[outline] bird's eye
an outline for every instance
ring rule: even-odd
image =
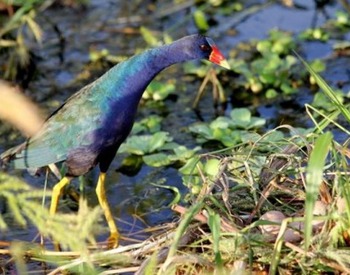
[[[211,51],[211,48],[207,45],[202,44],[201,46],[200,44],[200,49],[205,52]]]

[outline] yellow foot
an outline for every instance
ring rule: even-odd
[[[111,233],[108,239],[107,240],[107,248],[110,249],[117,248],[119,245],[119,237],[120,237],[118,233]]]
[[[119,238],[120,236],[111,211],[107,200],[105,189],[105,178],[106,174],[101,172],[99,176],[98,182],[96,188],[96,192],[100,205],[104,212],[105,217],[110,231],[110,236],[107,241],[107,245],[108,249],[118,247],[119,242]]]

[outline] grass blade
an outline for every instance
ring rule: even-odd
[[[213,248],[215,256],[215,262],[218,268],[221,269],[223,266],[220,250],[219,244],[220,240],[220,216],[216,213],[213,211],[209,211],[209,215],[208,224],[212,233],[213,241]]]
[[[172,244],[169,250],[167,261],[172,257],[175,255],[177,247],[181,237],[188,227],[193,218],[203,207],[203,202],[199,202],[190,207],[186,213],[184,215],[178,227]]]
[[[350,121],[350,112],[348,108],[347,108],[340,102],[335,94],[332,89],[319,74],[314,71],[311,67],[298,53],[294,52],[309,72],[315,79],[318,86],[322,89],[325,94],[334,104],[337,107],[347,120],[349,123]]]
[[[305,213],[305,230],[304,234],[305,244],[305,250],[308,250],[311,241],[312,229],[313,209],[318,196],[319,191],[319,187],[323,179],[323,172],[326,160],[333,137],[331,133],[327,131],[327,133],[320,135],[317,139],[315,143],[314,148],[311,153],[307,168],[306,179],[306,190]]]
[[[284,235],[287,228],[288,223],[291,219],[292,218],[287,218],[282,221],[280,229],[277,237],[275,242],[273,254],[269,271],[269,275],[273,275],[277,273],[278,267],[279,261],[280,263],[280,258],[282,249],[282,245],[284,240]]]

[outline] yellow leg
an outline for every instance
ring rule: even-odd
[[[72,178],[64,177],[54,186],[52,193],[51,203],[50,208],[50,214],[52,217],[56,213],[59,201],[59,199],[62,193],[63,188],[68,184],[70,183],[71,179]],[[54,247],[56,251],[60,251],[60,245],[56,242],[54,242]]]
[[[118,231],[117,227],[114,221],[109,205],[106,197],[105,188],[105,181],[106,173],[101,172],[99,176],[96,188],[96,192],[99,202],[99,203],[102,208],[110,230],[110,236],[108,240],[108,248],[114,248],[118,246],[119,239],[120,235]]]
[[[63,188],[68,184],[70,183],[71,179],[67,177],[63,177],[54,187],[52,193],[51,203],[50,208],[50,215],[54,215],[56,213],[60,196],[61,196]]]

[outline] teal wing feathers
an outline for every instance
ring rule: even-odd
[[[148,56],[152,56],[147,52],[143,55],[135,56],[127,61],[118,64],[95,81],[83,88],[71,97],[58,109],[50,116],[43,126],[40,132],[15,149],[11,149],[1,155],[0,159],[11,161],[17,169],[32,168],[37,168],[69,159],[71,154],[78,151],[91,153],[91,157],[109,146],[114,147],[125,139],[131,128],[139,99],[148,83],[155,75],[152,70],[149,76],[140,78],[141,74],[148,63]],[[129,81],[136,78],[141,80],[133,82]],[[131,88],[133,93],[128,92]]]
[[[66,160],[70,150],[80,146],[89,145],[92,141],[89,137],[89,133],[97,128],[103,112],[98,103],[98,98],[95,93],[98,92],[98,88],[96,88],[96,81],[86,86],[67,100],[62,106],[51,115],[37,134],[18,147],[3,153],[2,158],[11,155],[10,158],[16,168],[20,169],[29,168],[36,168],[45,166],[49,164]]]

